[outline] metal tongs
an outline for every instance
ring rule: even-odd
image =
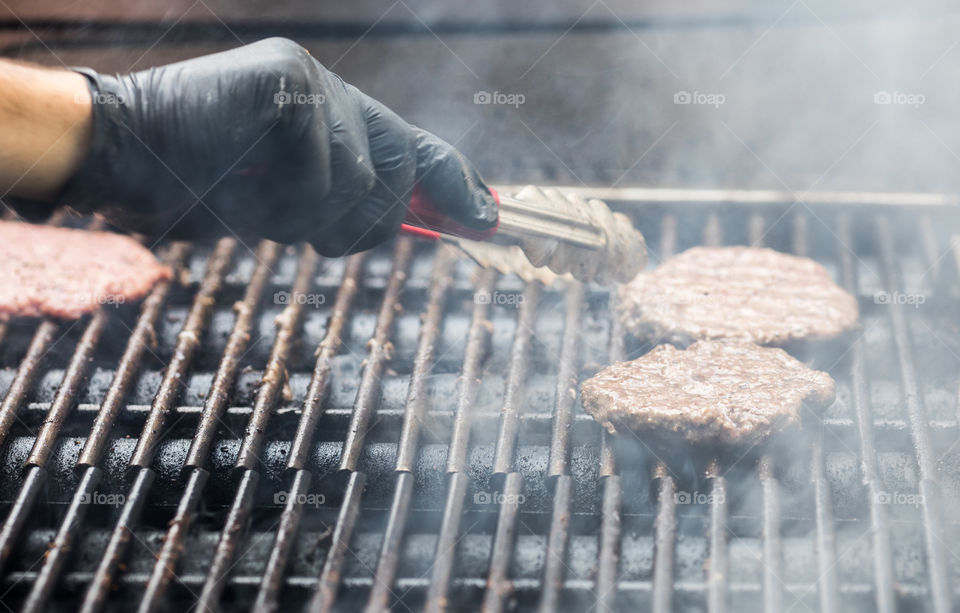
[[[563,195],[555,190],[526,186],[514,196],[504,195],[490,189],[499,206],[499,223],[489,230],[479,231],[463,226],[440,212],[418,188],[414,189],[406,219],[401,229],[404,233],[434,240],[451,240],[463,247],[466,241],[479,241],[509,247],[518,247],[533,267],[546,267],[558,275],[569,274],[582,281],[592,281],[602,285],[630,281],[646,264],[646,246],[642,235],[622,213],[614,213],[600,200],[585,200],[573,194]]]

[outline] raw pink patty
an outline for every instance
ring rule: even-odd
[[[115,305],[134,301],[142,297],[158,282],[172,277],[170,269],[162,264],[146,249],[131,238],[109,232],[66,229],[15,222],[0,222],[0,319],[12,317],[50,317],[76,319],[104,305]]]

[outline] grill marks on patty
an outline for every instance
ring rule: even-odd
[[[80,230],[27,224],[20,222],[0,222],[0,319],[12,317],[50,317],[75,319],[95,310],[100,306],[134,301],[142,297],[158,282],[172,277],[170,269],[162,264],[146,249],[131,238],[109,232]]]
[[[859,314],[855,298],[834,283],[825,269],[815,261],[765,248],[737,247],[695,247],[668,260],[652,272],[642,273],[619,289],[618,314],[630,332],[643,339],[684,344],[703,339],[733,339],[778,346],[794,341],[831,339],[857,327]]]
[[[670,344],[659,345],[638,359],[609,366],[582,384],[580,397],[585,410],[612,432],[625,429],[655,436],[668,444],[673,441],[712,445],[748,445],[758,443],[771,435],[800,426],[801,407],[822,408],[834,402],[835,383],[828,373],[811,369],[781,349],[760,345],[784,345],[791,342],[832,339],[858,327],[859,314],[856,299],[834,283],[823,266],[812,260],[763,248],[737,247],[696,247],[666,261],[653,272],[643,273],[619,288],[618,314],[631,334],[654,343],[665,342],[690,346],[682,350]]]
[[[660,435],[669,440],[679,438],[689,443],[741,445],[756,443],[772,434],[799,426],[801,409],[805,401],[815,407],[825,407],[834,401],[835,383],[829,374],[811,369],[782,350],[734,341],[700,341],[682,350],[670,345],[660,345],[638,359],[609,366],[582,384],[581,401],[586,411],[613,433],[622,427],[641,433]]]

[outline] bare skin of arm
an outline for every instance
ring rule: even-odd
[[[81,164],[89,148],[92,124],[91,97],[85,77],[70,71],[49,68],[0,59],[0,193],[41,201],[50,201]]]

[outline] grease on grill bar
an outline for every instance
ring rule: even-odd
[[[956,587],[960,454],[951,447],[958,437],[957,384],[960,371],[956,257],[942,257],[958,224],[944,207],[873,208],[822,205],[811,213],[785,203],[665,204],[632,208],[628,200],[610,203],[628,212],[649,240],[653,263],[697,244],[758,244],[815,258],[861,303],[864,333],[846,344],[807,348],[798,357],[838,379],[838,402],[790,443],[733,457],[658,458],[631,436],[612,438],[581,410],[572,390],[600,367],[649,349],[624,337],[606,289],[575,283],[550,288],[485,271],[432,246],[404,240],[343,260],[324,260],[309,250],[262,243],[254,253],[229,239],[212,246],[172,243],[161,257],[190,283],[161,282],[139,308],[103,309],[72,328],[49,322],[12,321],[0,327],[0,437],[2,441],[0,564],[5,577],[3,603],[14,610],[93,611],[223,609],[350,611],[679,610],[892,610],[915,608],[944,612],[960,604]],[[898,298],[924,295],[923,308]]]

